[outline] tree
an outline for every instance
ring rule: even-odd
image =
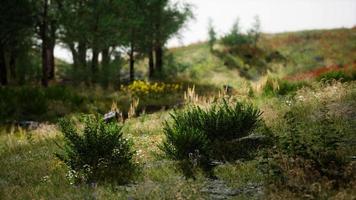
[[[123,42],[120,39],[120,31],[123,21],[126,1],[122,0],[90,0],[86,1],[80,0],[58,0],[58,4],[61,11],[60,20],[60,40],[69,48],[72,53],[74,68],[86,68],[88,64],[86,59],[90,51],[92,53],[90,67],[92,77],[96,76],[100,69],[99,62],[99,55],[102,54],[102,63],[103,67],[107,66],[111,61],[111,56],[116,47],[121,46]]]
[[[40,21],[39,25],[40,33],[40,38],[42,41],[41,47],[42,57],[42,85],[45,87],[49,86],[48,85],[48,78],[49,74],[48,73],[50,69],[50,51],[49,46],[48,27],[49,20],[48,18],[48,14],[49,0],[43,0],[42,5],[42,11],[40,15]]]
[[[208,44],[209,42],[210,51],[213,51],[213,47],[217,39],[217,34],[216,32],[211,18],[210,17],[208,24],[208,33],[209,39]]]
[[[41,47],[42,71],[42,85],[47,88],[48,84],[48,81],[55,78],[55,63],[54,50],[56,43],[57,38],[58,22],[57,17],[58,19],[59,12],[57,4],[53,1],[49,0],[35,0],[34,3],[36,24],[35,28],[37,36],[35,39],[41,42],[40,49]]]
[[[155,11],[152,13],[154,33],[153,46],[155,54],[155,62],[156,60],[155,69],[161,74],[163,70],[163,48],[169,39],[176,35],[180,29],[184,26],[188,19],[193,17],[190,4],[181,4],[183,5],[177,3],[173,4],[168,0],[152,0]]]
[[[71,52],[73,60],[73,66],[76,68],[85,68],[87,65],[87,54],[89,46],[88,35],[90,32],[89,28],[90,14],[86,1],[78,0],[56,0],[59,10],[59,38],[67,47]]]
[[[254,21],[254,25],[253,23],[252,27],[248,32],[249,37],[250,37],[252,42],[255,47],[256,47],[259,40],[261,36],[261,24],[260,20],[258,16],[255,16]]]
[[[32,36],[32,29],[34,20],[33,13],[33,8],[30,0],[2,0],[0,8],[0,85],[8,85],[8,68],[6,60],[10,60],[9,64],[11,67],[10,71],[16,72],[14,68],[16,64],[16,53],[23,50],[24,43]]]
[[[248,35],[244,34],[240,31],[239,20],[238,18],[234,23],[230,31],[222,37],[221,41],[224,45],[232,47],[237,46],[249,44],[251,43],[250,37]]]

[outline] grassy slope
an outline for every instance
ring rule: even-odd
[[[172,162],[155,157],[154,153],[159,152],[157,145],[163,138],[161,126],[162,122],[169,117],[168,112],[161,112],[151,115],[144,115],[138,118],[127,121],[124,128],[126,136],[133,139],[138,152],[137,159],[143,166],[143,172],[138,181],[129,187],[93,186],[85,186],[79,187],[71,185],[66,178],[66,167],[55,158],[54,153],[59,150],[55,143],[63,141],[55,126],[45,125],[33,131],[20,131],[8,129],[0,129],[0,199],[126,199],[131,196],[137,199],[206,199],[207,195],[201,192],[207,180],[200,176],[196,181],[186,180],[176,170]],[[347,64],[353,62],[356,57],[356,29],[350,30],[341,29],[330,31],[317,31],[279,34],[271,36],[265,34],[261,46],[275,48],[283,54],[296,61],[282,73],[290,73],[319,66],[342,63]],[[191,67],[179,74],[182,79],[198,83],[214,85],[220,87],[224,84],[238,86],[246,82],[238,77],[238,72],[225,68],[222,62],[210,53],[207,45],[203,43],[171,50],[174,54],[177,61],[182,62]],[[317,110],[322,99],[327,100],[331,108],[337,113],[348,113],[346,120],[351,125],[356,123],[355,112],[356,83],[350,83],[349,85],[323,86],[316,86],[315,90],[303,90],[297,94],[307,99],[305,110]],[[255,162],[221,165],[217,170],[217,176],[226,182],[230,187],[238,188],[249,183],[261,183],[264,178],[257,170]],[[264,112],[264,118],[269,125],[278,131],[282,123],[281,116],[288,107],[283,98],[261,98],[249,99],[260,107]],[[291,198],[288,194],[268,194],[270,199]],[[316,61],[315,56],[324,56],[324,61]],[[249,199],[249,197],[240,196],[236,199]],[[348,194],[353,191],[343,191]],[[354,126],[349,130],[355,130]]]
[[[311,31],[295,32],[276,34],[272,35],[268,34],[263,35],[259,45],[263,49],[270,51],[278,51],[289,60],[287,67],[277,72],[282,76],[319,67],[334,65],[348,65],[356,62],[356,28],[351,29],[319,30]],[[237,86],[244,81],[239,78],[237,70],[231,70],[224,66],[224,62],[210,52],[207,43],[199,43],[183,47],[170,50],[175,57],[177,62],[190,66],[182,75],[195,81],[219,85],[227,84]]]

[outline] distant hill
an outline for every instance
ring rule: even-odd
[[[273,66],[275,70],[274,73],[284,76],[305,71],[324,66],[339,65],[346,65],[356,62],[356,27],[351,29],[318,30],[282,33],[278,34],[263,34],[258,46],[270,54],[277,53],[283,56],[287,61],[283,67]],[[168,69],[175,72],[180,78],[190,80],[197,82],[214,84],[219,85],[230,84],[232,85],[241,84],[240,71],[226,67],[226,61],[210,52],[208,44],[204,41],[199,43],[193,44],[187,46],[169,49],[170,55],[166,65]]]

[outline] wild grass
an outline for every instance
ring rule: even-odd
[[[203,43],[171,50],[176,62],[181,63],[182,70],[177,70],[177,80],[183,87],[179,94],[145,99],[141,97],[135,109],[136,116],[125,120],[123,127],[124,137],[133,141],[133,147],[136,151],[134,158],[142,169],[141,174],[127,185],[107,184],[71,184],[67,176],[68,167],[54,156],[59,149],[57,144],[64,145],[64,139],[55,123],[58,116],[68,115],[76,117],[83,113],[97,113],[104,114],[111,109],[114,101],[115,107],[126,115],[133,100],[116,86],[111,86],[107,88],[88,86],[69,87],[35,91],[34,96],[45,99],[45,103],[26,102],[30,97],[23,97],[21,108],[17,108],[6,98],[1,98],[2,105],[1,116],[6,109],[11,121],[30,119],[41,121],[40,126],[32,130],[18,127],[10,123],[0,127],[0,199],[212,199],[212,194],[206,192],[208,185],[214,185],[216,181],[221,181],[225,185],[218,193],[230,188],[248,192],[241,192],[234,196],[226,196],[232,199],[259,199],[250,193],[259,193],[261,199],[353,199],[356,195],[355,162],[350,162],[341,170],[335,170],[347,178],[339,181],[339,187],[335,187],[335,181],[324,176],[320,176],[311,161],[305,158],[294,158],[290,153],[276,151],[281,138],[291,131],[284,115],[292,110],[303,137],[317,129],[317,124],[324,120],[322,110],[327,110],[328,115],[332,116],[332,127],[342,133],[343,147],[342,156],[349,157],[355,156],[356,148],[355,141],[356,125],[356,82],[352,81],[343,83],[336,81],[321,82],[309,81],[308,87],[290,86],[281,94],[274,89],[274,95],[263,95],[263,89],[268,77],[263,77],[257,81],[247,81],[240,77],[237,71],[226,68],[223,61],[210,53],[208,44]],[[170,106],[175,106],[180,111],[186,105],[198,105],[206,109],[216,98],[229,97],[248,102],[260,108],[264,122],[271,131],[275,147],[262,151],[258,151],[257,157],[249,161],[243,159],[219,164],[214,170],[217,180],[206,178],[199,170],[194,180],[185,178],[181,172],[178,163],[161,157],[162,152],[158,146],[165,140],[163,122],[169,120]],[[290,33],[271,36],[265,34],[260,44],[261,48],[274,48],[289,60],[285,67],[276,65],[277,70],[268,74],[281,80],[286,75],[292,75],[296,72],[334,64],[349,64],[354,58],[354,29],[342,29],[328,32],[316,31],[295,34]],[[265,155],[273,155],[269,158],[276,165],[266,165]],[[34,118],[21,112],[34,111]],[[21,99],[17,94],[10,94],[8,98]],[[222,91],[226,85],[233,87],[230,91]],[[151,105],[155,105],[153,114],[147,110]],[[184,99],[184,91],[194,86],[196,90],[190,89]],[[1,88],[0,96],[6,96],[5,88]],[[37,116],[36,111],[43,112],[44,116]],[[251,185],[261,189],[248,190]],[[8,109],[17,109],[14,115]],[[145,73],[143,64],[140,72]],[[53,116],[53,120],[48,120],[48,116]],[[13,90],[23,91],[20,87]],[[282,172],[283,176],[278,176],[278,172]],[[185,64],[191,67],[184,68]]]

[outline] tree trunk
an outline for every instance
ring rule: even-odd
[[[48,57],[49,55],[49,78],[50,80],[54,80],[55,76],[55,61],[54,50],[54,46],[50,46],[48,50],[49,54]]]
[[[149,50],[148,54],[149,64],[149,79],[152,79],[154,75],[154,58],[152,46]]]
[[[78,54],[75,48],[73,43],[69,45],[69,48],[72,54],[73,64],[74,67],[78,67],[79,63]]]
[[[134,55],[134,47],[132,43],[131,42],[131,47],[129,55],[130,71],[130,82],[133,82],[135,77],[134,76],[135,72],[134,71],[134,62],[135,64]]]
[[[16,69],[16,52],[14,51],[12,51],[9,57],[9,66],[11,77],[12,80],[16,80],[17,76]]]
[[[93,48],[92,63],[91,62],[92,67],[91,65],[93,76],[98,70],[98,63],[99,51],[95,48]]]
[[[106,49],[102,50],[102,64],[105,68],[106,67],[110,64],[110,59],[109,48],[104,48]]]
[[[158,42],[155,47],[156,64],[156,70],[160,73],[162,73],[163,69],[163,50],[162,45]]]
[[[55,60],[54,51],[56,40],[56,25],[54,21],[52,21],[50,25],[50,35],[48,48],[49,54],[49,79],[52,80],[55,78]]]
[[[0,84],[2,85],[6,85],[8,84],[7,75],[6,63],[5,58],[5,54],[4,50],[2,46],[0,46]]]
[[[49,66],[49,54],[50,52],[48,48],[48,36],[47,38],[48,26],[47,20],[48,14],[48,0],[44,0],[44,4],[42,16],[41,32],[42,46],[42,86],[47,87],[48,85],[48,72],[50,67]]]
[[[79,42],[78,47],[78,65],[79,63],[80,67],[84,67],[84,69],[87,65],[86,59],[87,51],[87,46],[85,42]]]

